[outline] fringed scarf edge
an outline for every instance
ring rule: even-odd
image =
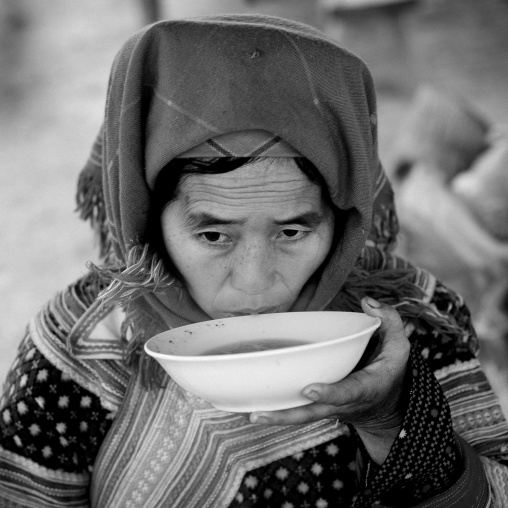
[[[175,278],[167,273],[162,260],[156,255],[150,252],[149,245],[132,247],[128,252],[125,265],[108,265],[98,266],[89,262],[89,269],[109,285],[97,295],[101,306],[112,307],[120,306],[125,310],[126,318],[122,325],[121,334],[127,345],[124,351],[124,360],[127,366],[140,373],[143,385],[149,388],[164,385],[166,377],[162,368],[155,360],[144,352],[143,347],[149,338],[156,334],[161,332],[160,324],[149,311],[143,297],[162,291],[175,284]]]
[[[396,309],[404,322],[411,322],[417,330],[423,331],[423,323],[428,324],[440,334],[453,339],[462,337],[463,332],[452,316],[444,315],[429,302],[430,298],[426,292],[416,281],[418,270],[413,267],[366,270],[356,266],[351,272],[334,303],[342,310],[355,311],[361,311],[361,299],[365,296],[369,296]],[[400,295],[404,295],[401,299]]]
[[[76,197],[76,211],[81,219],[85,221],[89,221],[98,239],[100,257],[105,259],[112,250],[112,238],[108,227],[103,193],[102,176],[100,166],[94,166],[90,164],[82,170],[79,176],[78,181]]]

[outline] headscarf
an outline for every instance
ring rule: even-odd
[[[325,179],[333,204],[345,213],[343,230],[316,286],[306,298],[303,310],[322,310],[335,300],[360,258],[378,261],[365,263],[363,269],[380,265],[380,250],[373,248],[370,256],[365,255],[366,242],[384,249],[393,245],[397,229],[391,190],[378,159],[376,106],[373,80],[364,63],[322,33],[306,25],[273,17],[230,15],[198,19],[167,21],[148,26],[130,38],[117,55],[110,76],[103,127],[79,183],[78,203],[83,217],[91,220],[99,231],[106,261],[102,276],[114,279],[101,301],[124,304],[135,338],[130,344],[131,353],[150,336],[162,330],[210,318],[197,307],[185,290],[143,246],[149,240],[145,236],[150,207],[150,193],[158,174],[170,160],[213,138],[238,131],[261,130],[279,137],[313,163]]]

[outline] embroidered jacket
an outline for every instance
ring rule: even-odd
[[[468,312],[460,298],[439,283],[434,287],[432,302],[440,312],[454,316],[463,326],[464,336],[460,344],[426,330],[413,334],[406,395],[407,409],[401,432],[382,468],[370,463],[352,429],[325,421],[303,426],[267,428],[249,423],[245,417],[221,412],[183,391],[171,381],[162,389],[147,391],[122,362],[120,345],[100,331],[104,312],[92,309],[98,290],[92,276],[86,276],[55,297],[31,322],[9,374],[0,407],[0,507],[160,507],[296,507],[368,506],[497,507],[508,506],[508,425],[474,354],[475,339]],[[81,341],[79,358],[69,355],[65,340],[78,323],[83,329],[96,331]]]

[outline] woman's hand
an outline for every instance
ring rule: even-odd
[[[366,314],[381,318],[378,342],[369,345],[362,361],[363,366],[335,384],[313,384],[306,387],[302,393],[315,403],[306,406],[280,411],[251,413],[250,422],[277,425],[302,424],[325,419],[338,419],[354,426],[372,459],[379,464],[384,461],[399,431],[403,416],[401,397],[410,347],[407,337],[411,332],[410,325],[405,328],[397,311],[393,308],[370,298],[363,298],[362,307]]]

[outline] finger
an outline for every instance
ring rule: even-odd
[[[396,357],[400,356],[402,357],[407,356],[409,349],[409,345],[402,321],[396,309],[388,305],[379,302],[369,297],[364,297],[361,302],[362,308],[367,315],[374,317],[378,317],[382,320],[379,329],[379,334],[382,339],[385,354],[395,354]]]
[[[303,390],[303,395],[317,403],[335,406],[335,409],[363,400],[367,398],[369,388],[374,389],[376,384],[373,379],[369,380],[367,375],[362,370],[351,374],[337,383],[331,384],[314,384],[310,385]]]
[[[336,414],[337,408],[326,404],[311,404],[305,406],[284,410],[268,412],[255,412],[250,415],[250,422],[254,423],[272,425],[291,425],[304,424],[325,419],[336,419]]]
[[[383,335],[398,335],[403,334],[403,324],[399,314],[393,307],[382,303],[369,297],[364,297],[361,302],[362,308],[367,315],[374,317],[379,317],[381,320],[381,324],[379,330]]]
[[[409,322],[404,325],[404,332],[407,338],[413,333],[416,328],[414,324],[415,323]]]

